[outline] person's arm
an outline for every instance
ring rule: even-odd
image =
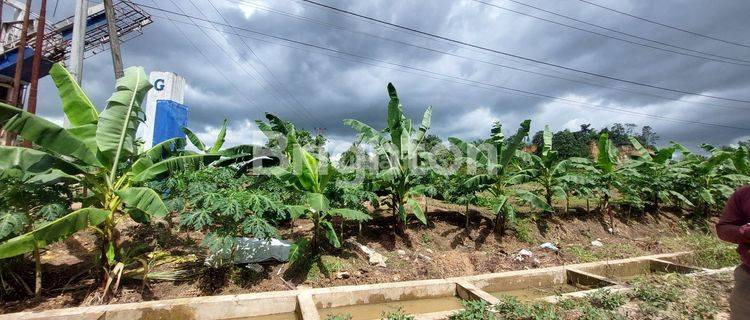
[[[725,241],[737,244],[750,244],[750,225],[742,211],[743,206],[741,205],[745,197],[750,197],[750,192],[746,189],[741,189],[733,194],[727,202],[719,221],[716,225],[717,234],[719,238]]]

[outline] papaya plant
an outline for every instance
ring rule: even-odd
[[[341,244],[331,221],[331,217],[339,217],[343,219],[361,222],[372,219],[369,215],[361,211],[344,208],[331,208],[329,199],[324,194],[328,184],[334,181],[333,177],[335,170],[328,160],[320,161],[297,143],[292,146],[289,168],[273,167],[269,169],[272,174],[297,190],[304,193],[303,204],[287,206],[293,218],[308,217],[313,223],[313,235],[311,245],[315,253],[320,250],[320,241],[323,235],[333,247],[339,248]]]
[[[377,177],[383,190],[387,192],[391,198],[390,206],[394,216],[394,233],[400,233],[404,231],[408,219],[407,207],[409,207],[416,218],[423,224],[427,224],[427,219],[418,202],[413,197],[419,194],[416,189],[419,185],[420,172],[418,167],[421,157],[419,147],[430,127],[432,108],[428,107],[423,116],[420,127],[414,130],[412,121],[406,117],[394,86],[389,82],[387,89],[390,97],[390,101],[387,107],[387,127],[380,132],[368,125],[353,119],[347,119],[343,122],[358,132],[357,140],[372,146],[385,165],[378,169]]]
[[[167,214],[167,210],[159,195],[154,190],[141,185],[146,181],[175,170],[207,160],[214,160],[215,156],[197,155],[173,156],[184,143],[177,139],[167,140],[142,153],[138,151],[135,134],[142,119],[141,102],[151,86],[143,69],[137,66],[126,69],[124,76],[116,81],[116,90],[108,100],[106,108],[100,113],[65,68],[56,63],[51,70],[51,75],[60,93],[63,111],[72,127],[66,129],[42,118],[8,105],[0,105],[0,123],[4,124],[3,130],[16,133],[26,141],[32,142],[37,149],[8,146],[0,147],[0,170],[16,170],[44,181],[64,178],[79,184],[90,193],[82,202],[84,207],[0,244],[0,259],[37,251],[48,244],[67,238],[79,230],[91,229],[99,239],[100,261],[105,271],[101,279],[103,284],[121,276],[124,265],[117,260],[120,254],[117,224],[128,218],[140,223],[146,223]]]
[[[449,141],[457,147],[463,155],[462,161],[468,165],[476,168],[475,173],[467,173],[471,176],[464,182],[465,187],[478,193],[487,192],[494,198],[492,211],[495,215],[494,227],[501,235],[505,235],[509,223],[513,223],[517,220],[516,210],[512,203],[512,199],[519,199],[545,211],[553,210],[541,197],[527,190],[512,187],[527,181],[528,175],[514,160],[518,154],[523,153],[519,149],[530,128],[531,120],[525,120],[521,124],[516,134],[507,139],[502,132],[502,126],[498,123],[493,124],[491,135],[487,145],[480,147],[456,138],[449,138]]]

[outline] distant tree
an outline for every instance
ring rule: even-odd
[[[641,133],[635,137],[642,145],[649,148],[654,148],[655,144],[659,139],[659,137],[653,130],[651,126],[646,125],[641,128]]]

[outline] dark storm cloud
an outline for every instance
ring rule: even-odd
[[[427,105],[433,105],[433,134],[477,138],[487,134],[492,121],[501,121],[510,133],[522,119],[532,118],[534,131],[548,123],[557,130],[589,123],[599,128],[619,121],[653,126],[665,142],[676,140],[694,146],[702,142],[726,144],[749,137],[749,131],[662,121],[525,96],[497,89],[433,79],[438,76],[367,60],[366,64],[348,61],[361,59],[325,52],[341,59],[275,44],[283,42],[244,32],[240,33],[272,42],[244,39],[267,66],[262,66],[237,37],[166,20],[163,13],[153,11],[155,23],[146,28],[144,35],[123,45],[125,65],[142,65],[148,70],[173,71],[185,77],[190,87],[185,101],[190,107],[190,125],[208,136],[225,116],[232,120],[236,143],[249,129],[248,120],[260,119],[265,111],[276,113],[306,128],[324,128],[338,153],[355,133],[340,123],[343,118],[356,118],[380,128],[385,124],[386,84],[394,81],[408,114],[417,122]],[[561,65],[675,89],[743,99],[750,98],[750,67],[725,64],[650,49],[566,28],[469,1],[435,0],[429,1],[322,1],[334,6],[468,42]],[[748,111],[677,102],[666,99],[547,78],[454,57],[302,21],[252,7],[237,0],[212,0],[226,17],[234,25],[394,63],[468,79],[649,114],[750,128]],[[310,5],[291,1],[247,1],[358,31],[488,61],[608,86],[666,97],[750,109],[750,104],[734,103],[633,86],[543,66],[405,33]],[[701,33],[749,44],[747,15],[750,3],[743,1],[704,2],[700,1],[597,1],[598,3]],[[626,32],[701,51],[750,60],[750,49],[696,37],[626,17],[573,0],[545,1],[522,0],[533,5]],[[107,52],[86,60],[84,86],[98,105],[103,106],[114,84]],[[139,1],[143,3],[216,21],[222,19],[205,0]],[[585,28],[591,28],[505,1],[497,0],[498,5]],[[41,89],[43,105],[59,105],[50,80],[45,78]],[[232,32],[231,28],[170,16],[174,19]],[[48,107],[40,112],[53,118],[61,118],[60,112]],[[283,43],[313,51],[321,50]]]

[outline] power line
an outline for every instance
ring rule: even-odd
[[[687,33],[693,35],[717,41],[725,43],[743,47],[750,48],[750,45],[745,44],[727,40],[704,34],[699,33],[682,28],[666,24],[653,20],[634,15],[629,13],[605,6],[590,1],[582,0],[578,0],[578,1],[594,6],[626,16],[653,24]]]
[[[266,84],[274,91],[271,93],[277,101],[294,112],[299,114],[308,121],[315,123],[309,112],[305,113],[306,109],[299,110],[283,99],[283,95],[256,69],[254,65],[250,64],[250,67],[264,80],[261,81],[250,73],[241,62],[233,58],[230,52],[224,48],[224,46],[213,39],[206,31],[201,28],[198,29],[228,57],[235,65],[239,66],[242,71],[261,85],[267,91]],[[187,13],[172,0],[168,0],[184,14]],[[196,6],[201,15],[205,17],[199,8]]]
[[[502,86],[445,74],[402,64],[394,63],[379,59],[364,56],[339,50],[324,47],[317,45],[261,32],[245,28],[234,26],[237,29],[271,38],[340,54],[352,56],[360,59],[369,60],[402,68],[412,70],[429,74],[429,75],[407,71],[359,61],[354,62],[367,64],[372,66],[394,70],[427,77],[438,80],[461,84],[483,89],[497,91],[488,87],[523,95],[552,100],[594,109],[603,110],[663,120],[673,122],[684,123],[740,130],[746,131],[750,131],[750,128],[691,120],[674,118],[634,111],[616,107],[606,106],[598,104],[588,103],[542,93]],[[167,10],[155,8],[147,5],[138,4],[144,7],[179,16],[190,17],[190,16]],[[208,28],[221,32],[225,32],[218,29],[198,25],[190,22],[176,21],[202,28]],[[218,22],[212,22],[201,18],[193,17],[194,19],[219,25],[229,26]],[[274,43],[270,41],[256,38],[249,36],[244,36],[250,38],[265,42]],[[443,78],[433,77],[432,75],[438,76]],[[292,46],[287,46],[293,48],[300,49]],[[175,21],[170,18],[165,18]]]
[[[229,51],[225,49],[223,45],[214,40],[203,28],[199,28],[203,35],[217,47],[229,58],[231,62],[238,66],[246,75],[250,77],[257,82],[264,89],[268,90],[263,82],[257,78],[249,71],[246,68],[242,63],[234,58]],[[281,105],[285,105],[286,101],[282,100],[279,95],[274,94],[272,91],[271,94]],[[175,8],[176,7],[181,12],[187,16],[186,12],[178,5],[172,0],[169,0]],[[251,66],[256,73],[260,74],[252,65]],[[290,107],[288,104],[286,107]],[[270,89],[274,89],[273,87]]]
[[[230,28],[240,40],[241,42],[248,50],[258,61],[269,74],[276,83],[291,99],[302,110],[312,119],[319,124],[323,123],[299,101],[286,87],[278,78],[275,74],[245,40],[245,39],[239,36],[235,30],[234,32],[234,27]],[[223,15],[219,9],[215,6],[211,0],[207,0],[210,5],[217,13],[225,23],[230,24],[229,20]],[[198,8],[192,0],[190,0],[191,3],[197,10]]]
[[[683,94],[737,102],[750,103],[750,100],[728,98],[698,93],[684,90],[665,87],[636,81],[624,79],[599,73],[578,69],[544,61],[498,50],[435,34],[423,31],[418,29],[389,22],[325,4],[310,0],[298,0],[338,12],[358,17],[367,20],[391,26],[443,40],[498,54],[512,57],[524,60],[584,74],[620,82],[626,83]]]
[[[330,28],[358,34],[407,46],[413,47],[432,52],[459,58],[507,69],[551,78],[561,80],[597,87],[604,88],[671,101],[676,101],[686,103],[703,105],[733,110],[750,110],[747,108],[721,105],[710,103],[686,100],[681,98],[673,98],[651,93],[644,92],[581,80],[539,72],[494,62],[453,53],[390,38],[362,31],[351,29],[312,18],[283,11],[255,4],[247,1],[239,0],[232,0],[232,2],[250,5],[256,8],[303,21],[325,26]],[[548,69],[553,72],[557,70]]]
[[[512,9],[500,6],[490,2],[481,0],[472,0],[472,1],[506,11],[558,25],[568,28],[624,42],[653,49],[686,56],[713,61],[717,62],[750,67],[750,61],[720,55],[687,48],[656,40],[621,31],[611,28],[592,23],[579,19],[514,0],[508,0],[508,1],[543,12],[583,24],[641,40],[650,42],[669,47],[698,54],[693,54],[682,52],[642,43],[582,28],[522,12]],[[720,59],[711,58],[706,56],[716,57]]]
[[[174,26],[197,52],[221,75],[249,104],[256,105],[257,108],[257,103],[243,94],[243,91],[238,88],[233,81],[232,82],[223,71],[215,65],[211,59],[207,56],[199,46],[195,44],[181,28],[172,20],[170,20]],[[156,7],[151,7],[156,10],[161,10],[155,0],[151,0]],[[140,4],[144,6],[146,5]]]

